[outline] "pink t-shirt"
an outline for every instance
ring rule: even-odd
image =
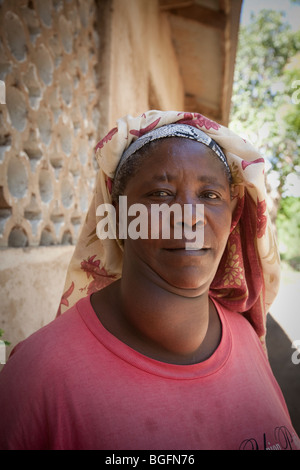
[[[262,449],[300,449],[300,442],[291,423],[285,402],[257,337],[250,324],[241,315],[229,312],[217,306],[222,325],[222,338],[218,348],[209,359],[199,364],[183,366],[166,364],[146,357],[127,346],[107,331],[99,321],[90,303],[90,298],[86,297],[56,320],[40,330],[19,345],[0,374],[0,449],[78,449],[133,450]]]

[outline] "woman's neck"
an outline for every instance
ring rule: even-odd
[[[209,357],[218,346],[221,336],[221,325],[219,317],[213,304],[210,300],[207,291],[195,297],[188,297],[171,292],[154,283],[150,279],[146,279],[134,274],[127,273],[122,278],[92,297],[92,304],[103,326],[121,341],[143,354],[159,361],[178,364],[191,364],[203,361]]]

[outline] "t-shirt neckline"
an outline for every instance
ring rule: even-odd
[[[231,351],[232,343],[232,335],[230,330],[230,326],[223,308],[212,299],[216,307],[222,326],[222,335],[221,340],[217,348],[211,356],[206,360],[202,362],[190,365],[179,365],[166,363],[150,358],[135,350],[117,338],[104,327],[93,309],[89,295],[77,302],[77,311],[87,327],[102,345],[113,354],[134,367],[154,375],[178,380],[191,379],[195,379],[208,376],[217,372],[224,366],[228,359]]]

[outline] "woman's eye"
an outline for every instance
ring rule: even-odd
[[[169,193],[166,191],[160,190],[162,191],[156,191],[152,193],[152,196],[159,197],[164,197],[169,196]]]
[[[206,192],[201,195],[201,197],[202,197],[213,200],[215,199],[219,199],[219,195],[213,192],[209,192],[211,191],[207,192]]]

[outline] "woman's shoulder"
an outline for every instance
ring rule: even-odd
[[[219,313],[223,318],[227,325],[228,325],[232,335],[242,341],[246,338],[261,346],[261,343],[259,337],[256,332],[255,329],[247,317],[246,313],[234,311],[217,302],[215,302]]]
[[[265,346],[254,327],[247,317],[247,314],[241,312],[237,312],[220,305],[218,307],[219,312],[223,317],[223,326],[227,327],[232,339],[232,343],[234,351],[239,351],[240,356],[242,352],[246,353],[247,357],[254,357],[262,359],[264,363],[267,357],[267,352]]]
[[[83,322],[78,312],[77,303],[61,315],[29,336],[14,347],[3,370],[11,368],[26,368],[34,366],[36,369],[40,365],[41,370],[44,369],[46,364],[55,363],[57,358],[61,359],[63,355],[67,355],[71,344],[75,344],[82,337],[83,329]]]
[[[217,309],[219,314],[232,324],[235,324],[239,326],[244,325],[246,329],[247,328],[251,328],[253,329],[251,325],[244,314],[242,312],[236,311],[231,308],[227,307],[221,302],[217,299],[213,298],[211,298],[213,301]]]

